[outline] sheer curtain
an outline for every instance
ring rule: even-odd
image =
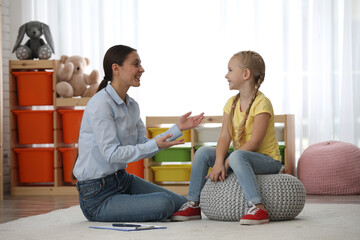
[[[260,53],[265,60],[267,68],[265,81],[260,89],[271,99],[276,114],[295,114],[296,124],[296,140],[297,158],[309,144],[330,140],[337,140],[349,142],[360,146],[360,79],[359,75],[360,37],[360,3],[355,0],[296,0],[292,1],[274,0],[183,0],[179,1],[157,0],[136,0],[132,1],[120,0],[59,0],[55,1],[37,0],[11,0],[12,9],[23,14],[13,14],[12,30],[14,43],[19,25],[30,20],[39,20],[49,24],[54,38],[56,50],[55,58],[65,55],[82,55],[90,58],[92,62],[89,69],[98,69],[102,75],[102,57],[108,48],[116,44],[124,44],[137,48],[145,69],[140,88],[130,90],[129,94],[139,102],[143,117],[150,115],[179,115],[191,110],[196,114],[203,111],[207,115],[221,115],[223,106],[228,98],[237,93],[229,91],[225,77],[228,59],[238,51],[251,49]]]

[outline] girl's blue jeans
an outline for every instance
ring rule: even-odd
[[[78,181],[76,185],[79,193],[80,206],[84,215],[89,221],[110,222],[132,222],[155,221],[162,221],[167,219],[175,212],[186,202],[186,198],[140,178],[134,175],[129,174],[124,170],[119,170],[118,172],[102,178],[82,181]]]
[[[273,159],[272,157],[259,153],[248,151],[235,150],[234,152],[229,151],[226,155],[225,158],[229,157],[230,170],[234,172],[244,193],[244,194],[249,207],[251,201],[255,204],[264,203],[260,192],[256,175],[265,174],[278,174],[282,166],[281,162]],[[205,146],[198,149],[195,154],[193,159],[189,192],[187,198],[189,201],[200,202],[200,193],[206,181],[206,176],[210,167],[214,165],[216,158],[216,147],[209,147]]]

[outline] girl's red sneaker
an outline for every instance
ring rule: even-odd
[[[252,206],[247,212],[247,214],[242,217],[240,221],[240,224],[245,225],[255,225],[259,224],[268,223],[269,221],[268,212],[259,208],[257,208],[252,202]]]

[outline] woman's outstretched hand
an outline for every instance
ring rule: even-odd
[[[168,141],[166,140],[170,138],[174,135],[170,134],[167,134],[167,135],[160,137],[159,137],[155,140],[160,150],[161,149],[162,149],[170,147],[175,145],[184,144],[184,139],[175,140],[173,141]]]
[[[179,128],[181,131],[190,129],[195,127],[199,125],[204,118],[204,113],[202,113],[198,115],[192,117],[188,117],[191,115],[191,112],[189,112],[183,115],[178,119],[177,124]]]

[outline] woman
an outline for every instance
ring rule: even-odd
[[[140,117],[139,107],[136,101],[126,94],[130,87],[140,87],[140,78],[144,71],[139,55],[135,49],[121,45],[117,45],[110,48],[105,55],[103,63],[105,76],[99,87],[98,91],[89,101],[84,112],[79,135],[79,155],[73,171],[74,175],[78,180],[77,186],[81,208],[86,218],[90,221],[162,221],[168,218],[182,206],[186,201],[185,197],[174,193],[128,173],[125,170],[128,163],[137,161],[143,158],[151,157],[161,150],[176,145],[183,143],[183,139],[175,140],[182,135],[181,131],[196,127],[204,118],[202,114],[189,118],[191,112],[187,113],[179,118],[176,124],[171,127],[167,132],[150,140],[145,137],[145,127]]]

